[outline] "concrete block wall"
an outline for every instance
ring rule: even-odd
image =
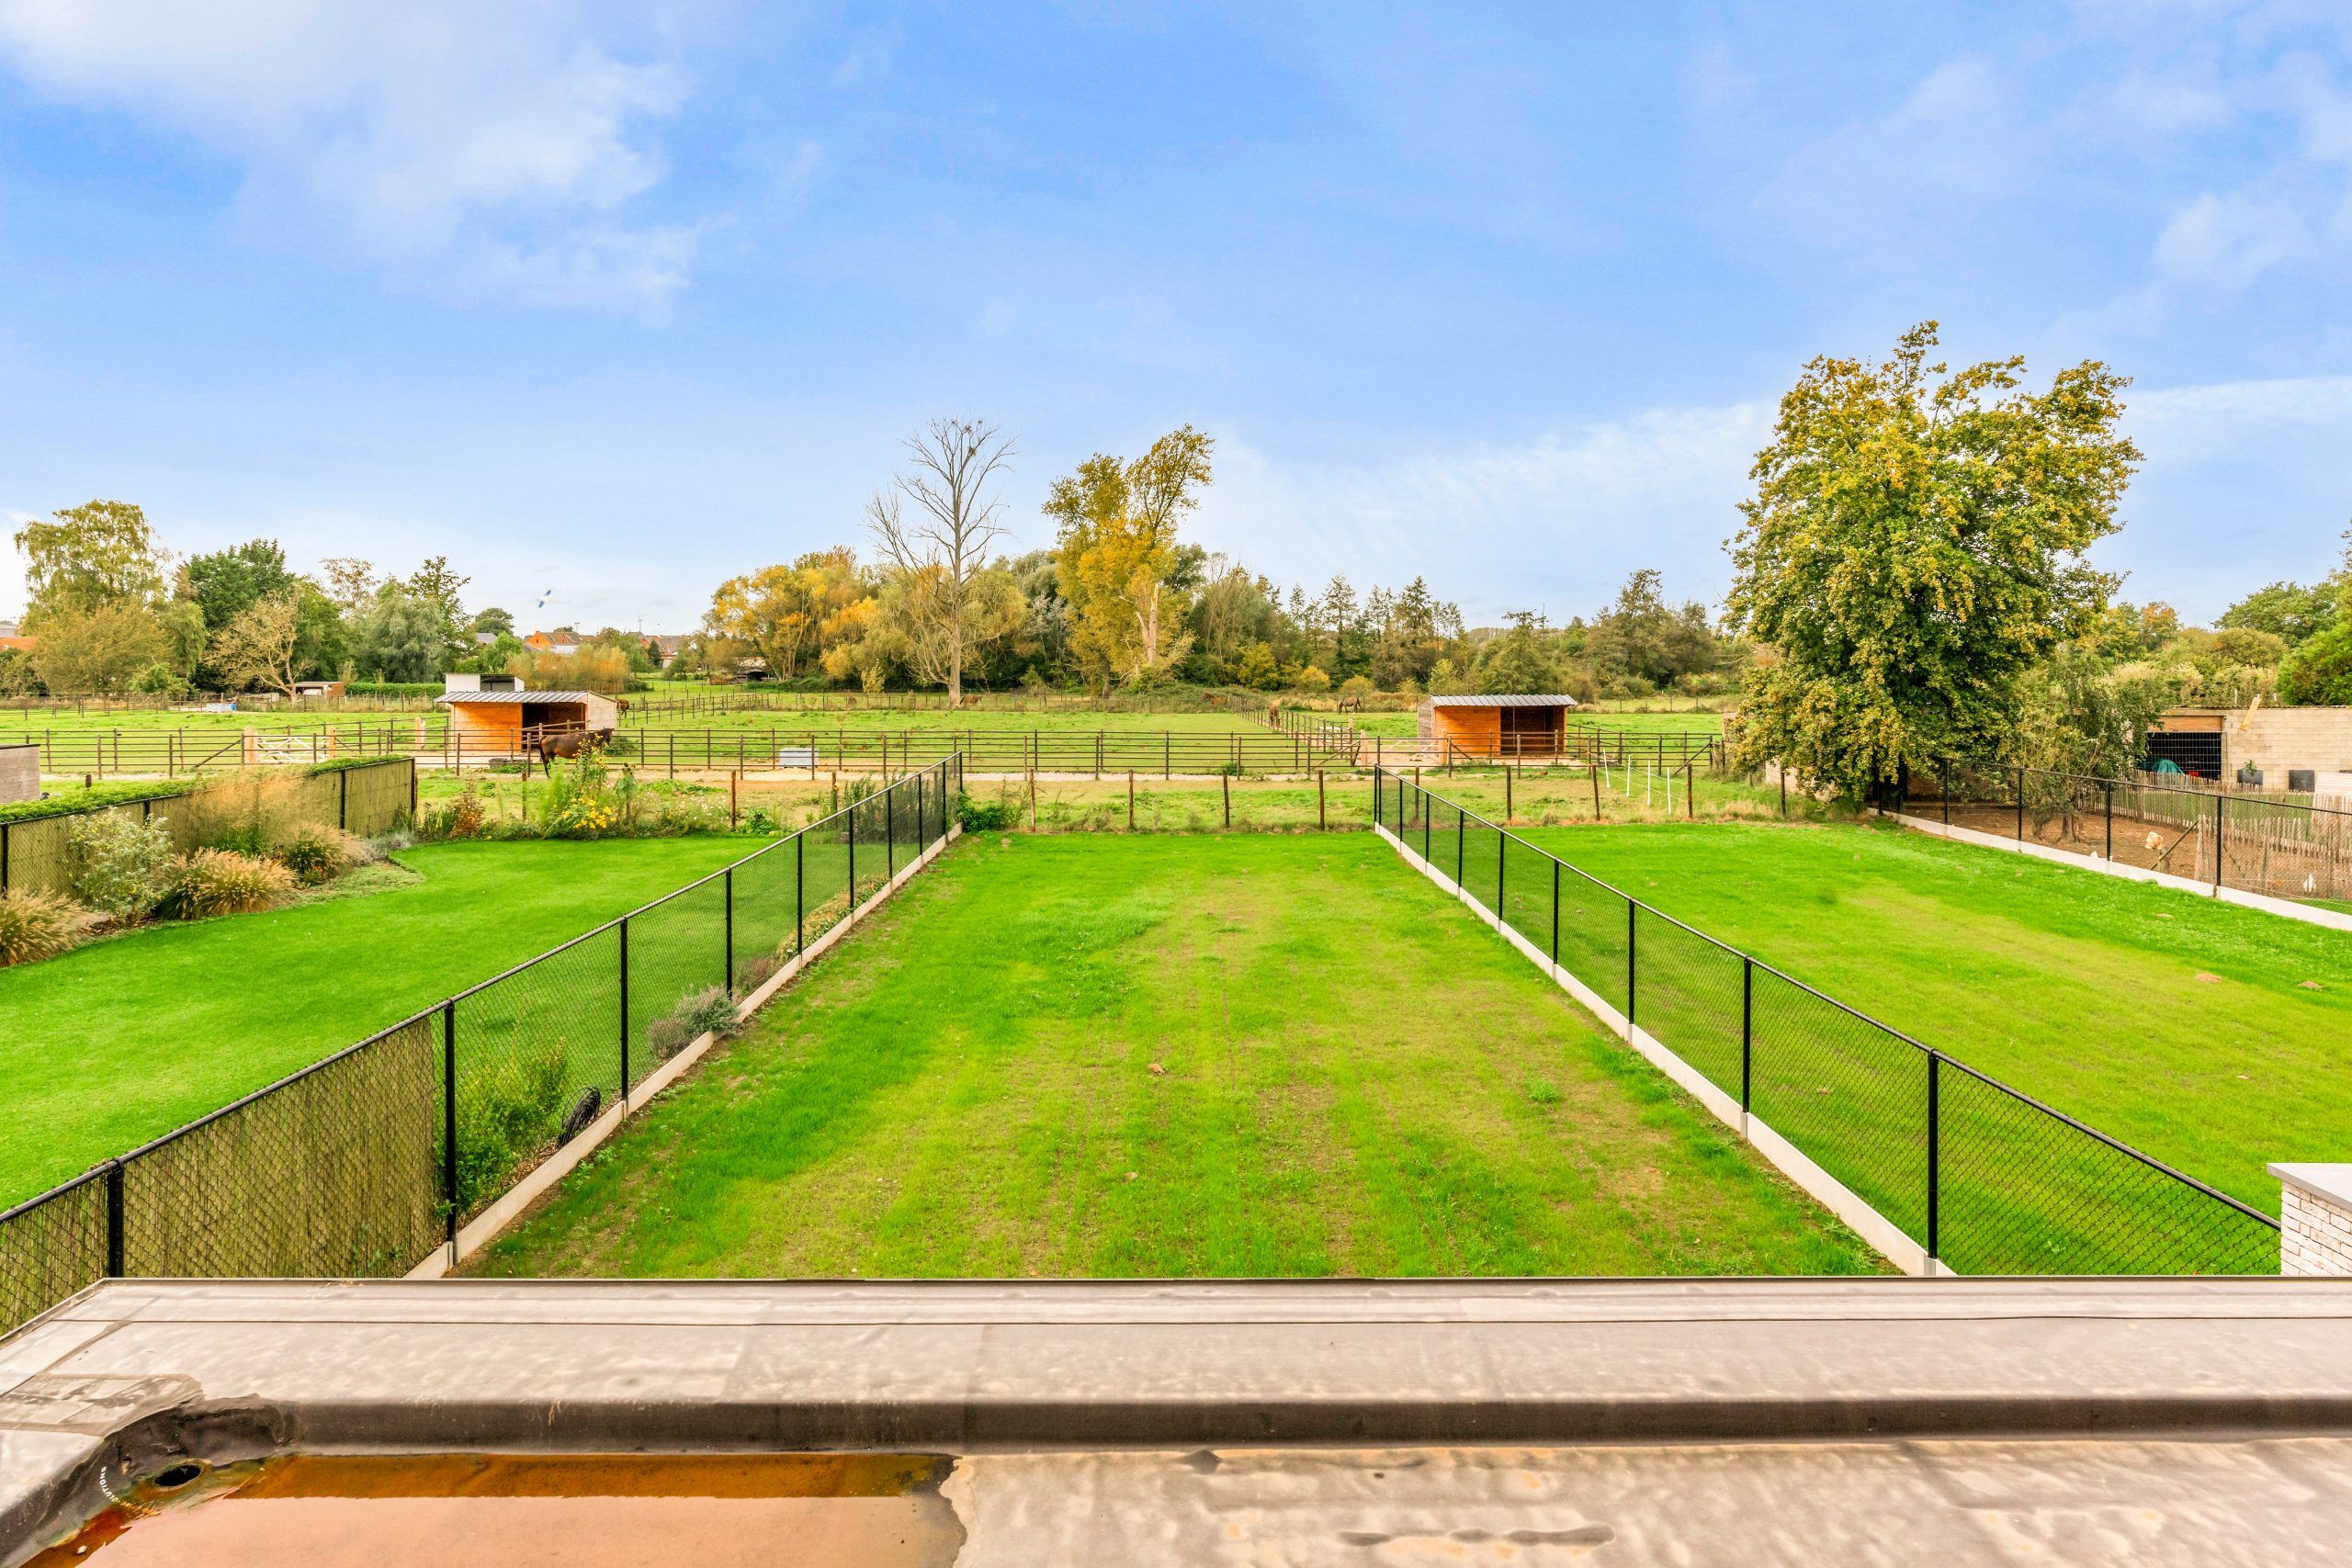
[[[2290,769],[2312,769],[2322,773],[2352,771],[2352,706],[2310,707],[2267,707],[2230,711],[2223,719],[2225,776],[2233,777],[2240,767],[2250,765],[2265,772],[2265,788],[2285,789]]]
[[[2268,1168],[2282,1182],[2280,1273],[2291,1276],[2352,1277],[2352,1165],[2278,1165]]]

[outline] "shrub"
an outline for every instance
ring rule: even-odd
[[[617,782],[601,750],[593,750],[573,760],[553,762],[549,767],[540,802],[542,832],[549,838],[591,839],[632,830],[636,825],[636,786],[633,773],[624,767]]]
[[[461,1214],[501,1189],[520,1161],[556,1136],[564,1088],[565,1051],[560,1040],[543,1046],[525,1048],[481,1064],[464,1077],[458,1108],[458,1200]]]
[[[0,967],[52,957],[78,944],[83,931],[80,914],[69,901],[45,894],[21,889],[0,892]]]
[[[750,957],[736,964],[735,988],[738,995],[749,995],[763,985],[780,970],[785,961],[780,953],[765,953]]]
[[[1015,803],[1006,798],[987,802],[978,801],[967,793],[959,795],[956,810],[957,820],[965,831],[974,832],[1010,830],[1018,825],[1019,812]]]
[[[177,863],[166,901],[176,915],[187,919],[266,909],[283,902],[295,887],[294,873],[276,862],[229,851],[199,848]]]
[[[468,780],[455,798],[446,806],[435,807],[426,813],[422,828],[426,838],[436,840],[466,840],[481,836],[486,818],[485,807],[473,781]]]
[[[1295,682],[1296,688],[1303,692],[1317,693],[1329,691],[1331,685],[1329,675],[1318,667],[1310,663],[1299,671]]]
[[[325,824],[312,823],[301,826],[272,850],[270,857],[287,868],[304,885],[315,886],[330,881],[368,854],[367,846],[355,837]]]
[[[2304,641],[2287,656],[2278,671],[2278,689],[2281,698],[2291,705],[2352,705],[2352,622],[2346,622]]]
[[[734,998],[723,987],[712,987],[683,996],[668,1016],[655,1021],[647,1030],[647,1043],[658,1060],[668,1060],[706,1032],[723,1038],[735,1032],[741,1023]]]
[[[146,820],[128,810],[96,812],[76,820],[71,833],[74,857],[74,892],[83,904],[121,924],[143,919],[161,902],[170,887],[174,855],[170,832],[163,821]]]

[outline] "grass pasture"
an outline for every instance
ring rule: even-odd
[[[1520,829],[1521,835],[1653,906],[2267,1212],[2277,1213],[2280,1191],[2266,1163],[2352,1158],[2352,1083],[2342,1071],[2343,1042],[2352,1038],[2352,936],[2200,897],[1883,826],[1701,824]]]
[[[0,1206],[16,1201],[276,1079],[425,1006],[752,852],[759,840],[722,837],[595,842],[481,842],[415,847],[398,857],[410,873],[363,870],[350,894],[259,914],[151,927],[99,942],[47,962],[0,971],[0,1080],[7,1083],[7,1135],[0,1140]]]
[[[1370,835],[1090,838],[973,834],[684,1082],[647,1109],[479,1263],[496,1274],[827,1276],[1105,1276],[1607,1274],[1872,1271],[1877,1258]]]

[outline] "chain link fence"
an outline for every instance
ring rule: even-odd
[[[2268,1216],[1882,1023],[1625,894],[1401,776],[1374,771],[1376,823],[1734,1102],[1855,1194],[1933,1258],[1961,1273],[2277,1273],[2279,1225]]]
[[[414,791],[415,761],[404,757],[293,773],[248,773],[197,790],[115,802],[104,806],[0,823],[0,891],[20,890],[70,897],[79,867],[74,845],[75,825],[91,817],[112,814],[166,823],[178,853],[191,850],[198,824],[236,811],[230,792],[285,787],[288,798],[271,807],[305,821],[332,824],[365,838],[387,832],[407,821]]]
[[[356,1277],[402,1274],[693,1041],[696,1008],[739,997],[853,915],[950,831],[963,775],[953,757],[899,778],[786,839],[449,998],[241,1100],[0,1214],[0,1334],[105,1277]]]
[[[2298,901],[2352,903],[2352,812],[2321,803],[2315,793],[2196,785],[2184,773],[2113,778],[2031,769],[1984,770],[1949,763],[1906,773],[1895,787],[1895,808],[1905,815],[2071,853],[2171,874],[2194,882]]]

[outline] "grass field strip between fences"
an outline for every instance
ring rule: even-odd
[[[1898,1266],[1909,1273],[2276,1273],[2279,1226],[2271,1218],[1679,921],[1401,776],[1375,773],[1375,826],[1404,856],[1471,905],[1603,1021]]]
[[[800,830],[0,1214],[0,1334],[105,1277],[356,1277],[401,1275],[455,1250],[469,1223],[583,1136],[598,1138],[710,1043],[679,1033],[673,1013],[711,987],[734,993],[748,964],[775,968],[736,1010],[740,1019],[951,840],[961,776],[953,757],[908,774]]]
[[[2352,901],[2352,812],[2318,805],[2312,797],[2187,787],[2143,775],[2121,779],[2020,768],[1992,774],[1953,764],[1926,777],[1908,773],[1898,787],[1891,814],[1905,825],[1941,835],[2028,852],[2177,889],[2215,897],[2336,929],[2352,930],[2352,914],[2308,906],[2297,900]]]
[[[161,820],[175,830],[175,848],[183,852],[192,847],[176,830],[175,817],[209,790],[183,792],[113,802],[102,806],[0,823],[0,891],[19,890],[70,896],[76,872],[74,826],[89,817],[106,814],[135,816],[143,821]],[[407,821],[413,803],[414,760],[400,758],[329,769],[301,776],[294,803],[300,817],[366,838],[387,832]]]

